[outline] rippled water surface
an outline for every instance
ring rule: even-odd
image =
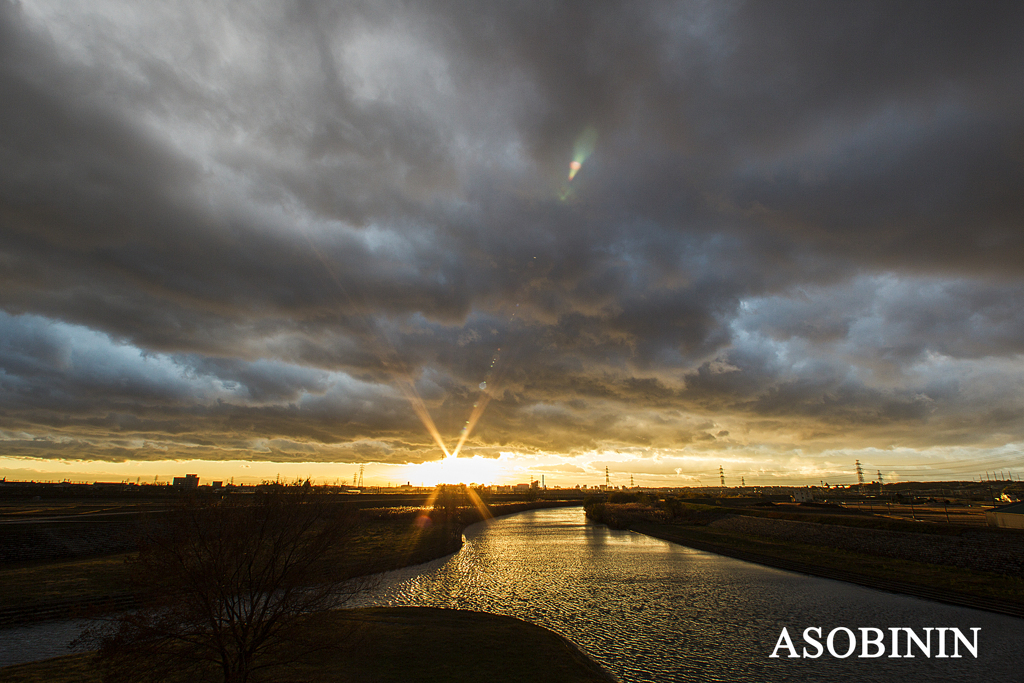
[[[772,569],[589,523],[577,507],[526,512],[468,528],[464,549],[451,557],[391,574],[371,599],[378,604],[419,605],[472,609],[520,617],[563,634],[581,646],[622,681],[902,681],[1024,681],[1024,620],[882,592],[834,581]],[[933,627],[957,627],[969,636],[971,627],[980,627],[979,658],[945,659],[860,659],[855,655],[841,661],[826,654],[818,659],[769,659],[783,626],[793,635],[798,651],[804,646],[798,636],[807,626],[820,626],[825,634],[837,626],[883,628],[889,648],[888,627]],[[836,649],[844,650],[846,641],[839,638]]]

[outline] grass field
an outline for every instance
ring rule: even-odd
[[[467,611],[404,607],[337,611],[310,615],[310,638],[343,633],[345,641],[306,660],[266,671],[260,680],[270,683],[325,682],[342,681],[386,683],[440,683],[481,682],[582,683],[615,680],[573,645],[551,631],[514,618]],[[0,683],[101,683],[101,676],[88,653],[0,669]],[[200,683],[204,679],[191,678],[187,683]],[[215,673],[208,680],[217,681]]]
[[[112,595],[125,591],[127,584],[126,560],[131,555],[123,553],[98,557],[8,565],[0,569],[0,607],[11,608],[44,604],[57,600],[79,600]],[[423,562],[457,550],[457,544],[452,546],[452,532],[441,527],[420,528],[409,519],[369,519],[361,526],[358,533],[345,547],[336,549],[336,561],[354,573],[380,571]]]
[[[977,572],[961,568],[864,554],[822,546],[752,536],[713,528],[657,524],[636,524],[631,527],[639,532],[684,544],[690,540],[701,541],[747,552],[829,568],[855,572],[867,576],[882,579],[895,579],[927,587],[969,595],[1004,600],[1024,605],[1024,578],[998,574]]]
[[[343,546],[335,549],[333,561],[353,575],[377,572],[418,564],[458,551],[463,527],[479,519],[469,512],[461,520],[450,526],[431,523],[421,526],[416,520],[421,511],[413,508],[395,509],[364,510],[357,533]],[[71,601],[105,597],[124,593],[128,585],[125,561],[131,554],[124,553],[96,557],[40,562],[9,564],[0,568],[0,608],[19,608],[43,605],[57,601]],[[493,515],[507,514],[531,507],[546,507],[550,502],[500,504],[491,508]],[[61,512],[71,509],[82,510],[68,504]]]
[[[127,553],[100,557],[9,566],[0,569],[0,607],[23,607],[58,600],[75,600],[115,594],[124,590],[127,582],[125,562]]]

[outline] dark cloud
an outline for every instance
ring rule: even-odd
[[[397,386],[412,380],[443,433],[454,439],[486,383],[491,401],[469,444],[481,452],[790,447],[939,447],[952,444],[1001,445],[1019,440],[1024,240],[1024,47],[1016,34],[1024,13],[1019,3],[717,3],[505,3],[469,9],[434,1],[400,8],[383,4],[258,3],[249,9],[175,3],[143,3],[130,15],[98,2],[86,17],[62,3],[0,1],[0,403],[7,454],[52,457],[232,459],[250,451],[263,459],[413,462],[437,455]],[[572,184],[566,179],[575,144],[589,127],[598,141]]]

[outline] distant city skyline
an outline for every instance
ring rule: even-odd
[[[308,479],[319,485],[353,485],[358,476],[358,468],[347,472],[337,463],[254,463],[199,461],[169,463],[160,461],[116,465],[92,462],[87,470],[73,471],[74,463],[67,463],[63,472],[11,468],[2,471],[9,481],[121,482],[151,484],[170,484],[174,478],[197,470],[202,486],[215,481],[245,485],[276,481],[290,484]],[[471,484],[507,486],[543,479],[548,487],[600,486],[606,482],[603,471],[578,476],[551,474],[551,470],[529,470],[516,458],[497,459],[460,458],[458,462],[430,462],[421,467],[406,465],[372,467],[364,472],[363,480],[366,487],[396,487],[408,483],[416,487],[432,487],[438,484]],[[609,469],[609,484],[615,487],[720,487],[717,471],[702,477],[691,474],[669,475],[657,477],[638,475],[634,472]],[[837,487],[858,484],[855,468],[850,473],[839,471],[834,476],[812,480],[804,476],[785,476],[759,477],[726,471],[726,487],[749,486],[817,486],[826,483]],[[966,475],[900,477],[897,472],[883,473],[882,483],[924,481],[1018,481],[1020,473],[1003,468]],[[865,482],[877,482],[876,473],[865,473]],[[465,460],[470,460],[470,467],[464,467]]]

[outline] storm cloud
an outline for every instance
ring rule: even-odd
[[[1024,440],[1024,227],[1024,7],[1019,3],[694,3],[510,2],[468,7],[454,3],[173,2],[88,3],[0,0],[0,450],[11,457],[117,460],[177,458],[416,463],[441,456],[401,387],[414,387],[450,448],[477,402],[490,400],[466,447],[480,455],[622,453],[670,473],[659,458],[701,454],[774,458],[871,448],[916,460],[963,447],[990,465]],[[568,165],[588,129],[597,139],[571,183]]]

